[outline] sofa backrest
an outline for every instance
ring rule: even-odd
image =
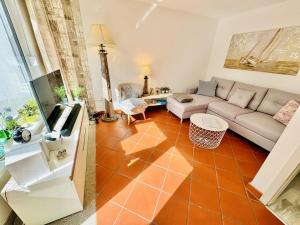
[[[216,96],[222,98],[222,99],[226,99],[232,88],[235,82],[236,81],[230,80],[228,80],[216,77],[212,77],[212,80],[217,81],[218,84],[216,90]]]
[[[255,92],[255,94],[253,98],[249,103],[248,108],[252,109],[253,110],[257,110],[257,109],[261,103],[266,94],[268,90],[267,88],[256,86],[240,82],[235,82],[235,83],[229,94],[226,99],[227,101],[231,97],[238,88],[241,89],[253,91]]]
[[[299,102],[300,102],[300,95],[276,89],[269,89],[265,97],[262,102],[259,106],[257,110],[258,111],[274,116],[279,110],[291,100],[295,100]]]

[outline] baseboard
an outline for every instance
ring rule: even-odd
[[[248,194],[249,195],[251,196],[248,196],[255,199],[253,200],[259,200],[261,198],[262,194],[261,192],[257,190],[254,186],[251,185],[251,183],[248,183],[246,186],[246,190]]]

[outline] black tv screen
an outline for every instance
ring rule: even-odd
[[[39,107],[43,118],[46,124],[47,129],[50,133],[52,131],[56,121],[53,120],[58,116],[53,115],[54,111],[54,109],[61,108],[58,104],[62,101],[55,95],[54,88],[64,86],[60,70],[58,70],[38,78],[31,81],[30,82],[32,88]],[[55,110],[57,114],[59,110]]]

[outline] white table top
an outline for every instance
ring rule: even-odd
[[[212,131],[222,131],[227,130],[229,126],[227,122],[224,120],[216,116],[208,114],[200,113],[195,113],[197,114],[193,114],[190,119],[191,123],[192,123],[201,128]]]
[[[163,99],[168,97],[172,95],[172,93],[166,93],[164,94],[151,95],[143,97],[141,98],[145,99]]]

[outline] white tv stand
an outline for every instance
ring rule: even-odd
[[[2,197],[6,200],[8,204],[15,212],[25,224],[32,225],[39,225],[46,224],[80,211],[83,210],[84,193],[85,185],[86,162],[88,138],[88,129],[89,123],[87,109],[83,104],[70,136],[63,138],[63,145],[67,150],[67,156],[61,160],[57,160],[55,152],[50,152],[49,161],[50,172],[25,188],[20,186],[11,178],[4,187],[1,193]]]

